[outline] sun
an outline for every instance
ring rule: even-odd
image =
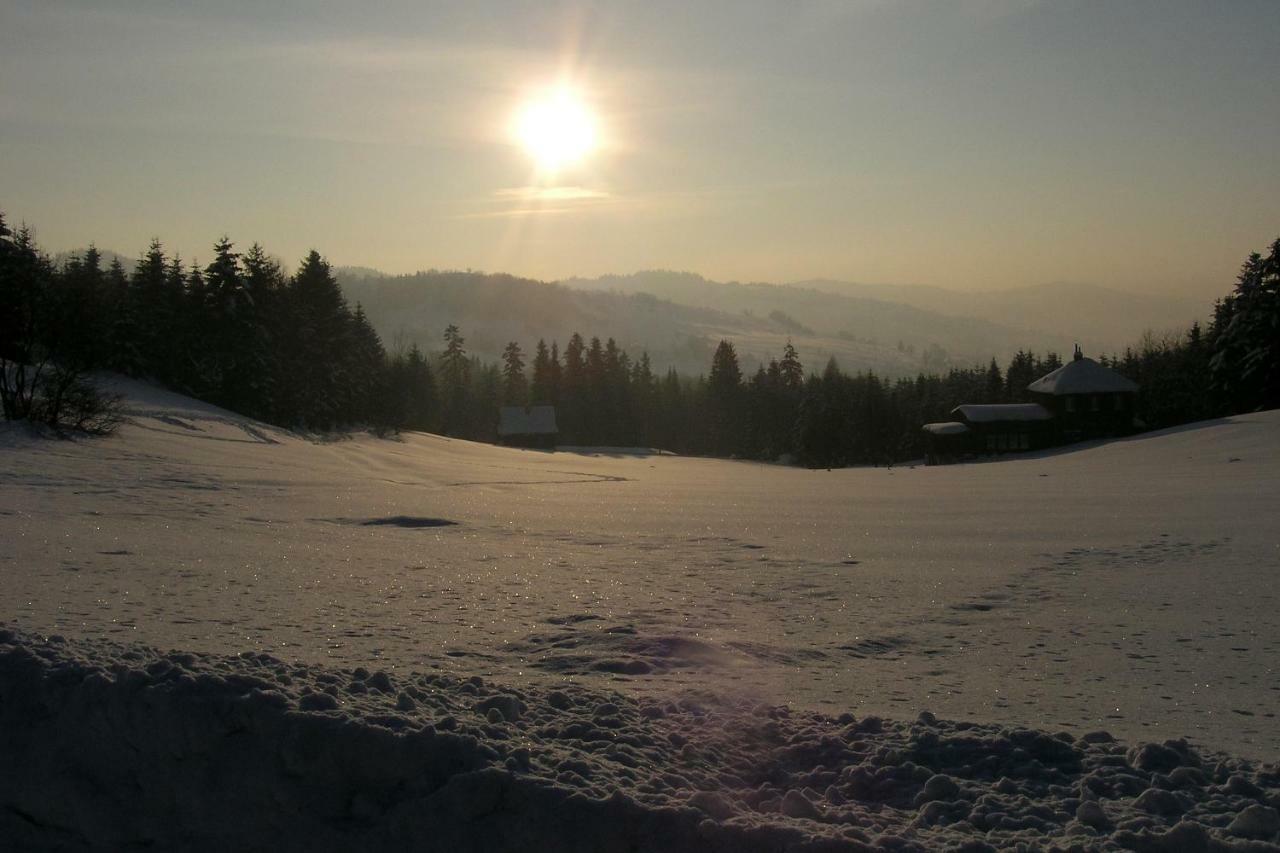
[[[597,123],[579,94],[567,88],[561,88],[551,93],[528,102],[518,111],[515,123],[515,137],[544,173],[553,173],[581,162],[597,145]]]

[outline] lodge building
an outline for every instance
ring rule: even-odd
[[[951,461],[969,455],[1033,450],[1088,439],[1126,435],[1134,431],[1138,385],[1120,374],[1084,356],[1077,345],[1072,361],[1031,383],[1027,388],[1035,402],[1003,404],[962,404],[951,411],[954,421],[925,424],[926,458],[929,464]]]
[[[550,405],[536,405],[532,406],[504,406],[499,409],[498,439],[500,444],[509,446],[546,449],[554,449],[558,440],[558,432],[555,407]]]

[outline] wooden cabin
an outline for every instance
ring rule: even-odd
[[[965,456],[985,453],[998,454],[1044,448],[1055,443],[1054,417],[1050,411],[1035,403],[1016,403],[1012,404],[963,404],[952,410],[955,421],[925,424],[927,461],[932,464],[954,461]]]
[[[1134,431],[1138,385],[1115,371],[1085,357],[1077,345],[1072,361],[1031,383],[1026,389],[1036,402],[1004,404],[963,404],[952,410],[953,421],[924,424],[926,460],[929,464],[952,462],[967,456],[1033,450],[1086,439],[1127,435]]]
[[[964,424],[972,435],[971,445],[976,452],[1000,453],[1038,449],[1054,444],[1053,414],[1037,403],[1013,403],[1009,404],[964,404],[953,409],[951,413],[957,421]]]
[[[550,405],[538,405],[534,406],[502,406],[499,413],[498,438],[500,444],[510,446],[534,448],[553,449],[558,442],[558,430],[556,422],[555,407]]]
[[[1086,439],[1127,435],[1134,431],[1138,385],[1115,371],[1085,357],[1077,345],[1073,360],[1030,384],[1028,390],[1037,402],[1053,413],[1059,441],[1063,443]]]
[[[922,425],[926,440],[926,464],[932,465],[952,463],[974,452],[972,445],[973,437],[968,427],[962,422],[939,422]]]

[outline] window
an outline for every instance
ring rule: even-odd
[[[1025,450],[1029,449],[1029,435],[1024,433],[1017,436],[1017,449],[1021,450]]]
[[[1101,409],[1101,400],[1099,395],[1091,395],[1091,411],[1095,412],[1099,412]]]
[[[1123,395],[1117,394],[1114,398],[1114,410],[1118,412],[1123,411],[1125,407],[1125,401]]]
[[[1065,411],[1069,413],[1074,413],[1076,410],[1076,402],[1074,396],[1067,396],[1064,401],[1065,407]]]

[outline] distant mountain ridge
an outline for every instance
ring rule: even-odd
[[[368,267],[340,266],[333,269],[350,302],[361,304],[388,346],[415,343],[425,350],[438,350],[445,325],[459,324],[473,354],[495,361],[511,339],[530,352],[539,338],[564,344],[572,333],[613,338],[634,357],[647,350],[656,370],[672,367],[694,375],[708,371],[711,354],[720,338],[733,340],[746,371],[779,355],[788,338],[798,347],[807,369],[818,370],[833,356],[846,371],[871,370],[890,378],[981,363],[995,357],[1003,363],[1017,350],[1068,353],[1077,342],[1090,354],[1113,354],[1137,343],[1144,331],[1183,331],[1194,320],[1206,321],[1212,307],[1184,297],[1158,298],[1079,283],[1055,282],[1010,290],[964,293],[926,285],[887,285],[817,279],[788,284],[720,282],[689,272],[652,270],[547,283],[505,274],[430,270],[396,277]],[[117,257],[130,272],[136,260],[101,248],[104,267]],[[84,253],[82,249],[55,254],[55,264]]]
[[[945,351],[946,359],[936,355],[929,366],[938,367],[938,362],[969,364],[996,356],[1003,361],[1019,348],[1065,352],[1080,338],[1064,332],[1050,333],[1023,328],[974,315],[958,316],[927,307],[867,296],[841,294],[806,286],[712,281],[690,272],[648,271],[633,274],[569,279],[563,283],[578,290],[647,293],[689,305],[762,314],[779,311],[813,330],[816,336],[860,340],[876,346],[898,348],[899,342],[909,352]]]
[[[1183,331],[1194,321],[1206,322],[1212,312],[1210,303],[1182,296],[1158,297],[1113,289],[1087,283],[1058,281],[999,291],[960,292],[927,285],[880,285],[828,280],[799,281],[795,285],[843,295],[861,296],[927,308],[955,316],[982,317],[1004,324],[1027,329],[1069,334],[1093,351],[1117,351],[1136,342],[1146,330],[1161,333],[1172,330]]]
[[[656,270],[545,283],[503,274],[430,271],[392,277],[364,267],[338,267],[335,272],[352,302],[359,301],[384,339],[436,350],[444,325],[458,323],[474,353],[495,360],[509,339],[530,350],[539,338],[564,344],[572,332],[614,338],[634,356],[647,349],[657,370],[671,366],[691,374],[705,373],[718,339],[732,339],[747,371],[777,356],[788,338],[794,342],[809,369],[818,370],[832,356],[848,371],[871,370],[890,378],[984,362],[995,356],[1003,363],[1017,350],[1068,353],[1077,342],[1089,353],[1119,353],[1138,341],[1144,330],[1182,330],[1209,310],[1185,298],[1164,300],[1087,285],[1056,283],[1012,290],[966,294],[934,287],[878,285],[818,280],[787,285],[714,281],[693,273]]]
[[[530,354],[539,339],[564,345],[575,331],[589,337],[614,338],[634,359],[647,350],[656,371],[671,367],[692,375],[707,373],[715,346],[721,338],[733,339],[745,370],[780,356],[787,339],[793,339],[807,365],[817,371],[833,355],[849,369],[871,369],[888,376],[910,375],[918,371],[917,355],[855,338],[823,337],[784,313],[729,312],[703,306],[683,304],[645,292],[627,293],[586,290],[499,274],[430,271],[401,276],[364,275],[342,267],[334,271],[350,302],[360,302],[371,322],[390,346],[416,344],[426,350],[438,350],[445,325],[457,323],[466,339],[468,350],[488,360],[498,359],[507,341],[515,340]]]

